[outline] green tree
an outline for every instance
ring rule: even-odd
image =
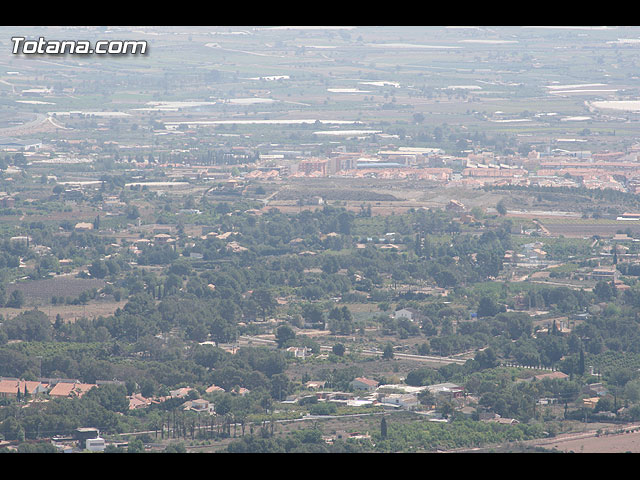
[[[332,346],[332,352],[336,355],[341,357],[344,355],[345,351],[346,350],[344,345],[340,343],[338,343]]]
[[[486,296],[481,298],[479,304],[477,312],[477,316],[480,318],[487,317],[492,317],[500,313],[501,309],[495,301],[491,298]]]
[[[123,448],[116,446],[112,444],[110,444],[105,447],[104,453],[124,453],[125,451]]]
[[[22,308],[25,302],[25,298],[23,292],[19,290],[14,290],[10,295],[6,305],[6,307],[13,308]]]
[[[127,453],[144,453],[145,449],[144,450],[144,445],[141,439],[137,438],[133,438],[128,441],[128,444]]]
[[[428,355],[430,353],[430,349],[429,345],[425,342],[423,342],[418,348],[418,354],[424,356]]]
[[[425,389],[418,394],[417,397],[420,404],[425,406],[430,407],[436,404],[436,399],[432,392],[427,389]]]
[[[585,371],[585,358],[584,351],[581,347],[579,357],[578,368],[577,373],[580,375],[584,375]]]
[[[104,261],[100,260],[96,260],[87,268],[92,277],[100,279],[104,278],[110,273]]]
[[[262,314],[263,321],[266,321],[266,316],[274,311],[276,304],[275,300],[269,290],[265,288],[256,288],[251,295],[251,299],[255,301]]]
[[[324,327],[325,321],[324,313],[322,309],[318,304],[312,303],[308,303],[303,305],[302,310],[302,315],[306,323],[308,323],[314,326],[320,326]]]
[[[594,293],[599,300],[605,302],[611,300],[615,295],[615,291],[612,283],[604,281],[599,281],[593,289]]]
[[[179,443],[170,443],[163,451],[163,453],[186,453],[186,449],[185,445],[181,442]]]
[[[494,368],[499,364],[498,360],[492,348],[487,348],[484,350],[480,351],[475,355],[474,359],[478,364],[481,369]]]
[[[107,410],[116,412],[125,413],[129,412],[129,402],[127,398],[127,391],[125,385],[107,384],[98,388],[94,388],[87,392],[85,396],[88,400],[90,399],[95,400]]]
[[[128,205],[126,209],[126,214],[128,219],[133,220],[134,220],[140,217],[140,213],[138,207],[134,205]]]
[[[294,330],[290,326],[285,324],[280,326],[276,329],[276,341],[279,348],[283,348],[289,341],[295,339],[296,336]]]

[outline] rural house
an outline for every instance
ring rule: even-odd
[[[582,393],[593,396],[602,396],[608,393],[608,390],[604,387],[602,383],[596,383],[589,385],[585,386],[582,390]]]
[[[194,389],[190,387],[183,387],[178,389],[170,391],[170,394],[171,398],[183,398],[188,396],[190,391],[194,390]]]
[[[208,393],[220,392],[221,393],[226,391],[222,388],[216,385],[212,385],[206,389],[205,392]]]
[[[404,308],[399,310],[395,311],[394,315],[394,319],[406,318],[410,321],[415,322],[421,320],[422,316],[421,312],[413,308]]]
[[[128,397],[129,403],[129,409],[134,410],[140,408],[144,408],[148,406],[152,403],[151,399],[143,397],[141,394],[135,394]]]
[[[353,389],[358,390],[365,390],[371,392],[375,390],[380,383],[374,380],[362,377],[358,377],[353,380],[350,385]]]
[[[19,391],[21,395],[25,393],[25,391],[30,395],[35,395],[39,393],[44,393],[47,389],[46,385],[36,381],[28,381],[13,379],[2,379],[0,382],[0,397],[4,398],[9,397],[17,397]]]
[[[414,410],[420,405],[416,394],[407,394],[394,393],[383,396],[380,402],[383,405],[392,405],[407,410]]]
[[[311,356],[311,354],[310,350],[306,347],[297,347],[293,346],[287,348],[286,351],[288,355],[293,357],[296,358],[306,359],[307,357]]]
[[[195,399],[197,400],[188,401],[183,404],[183,410],[189,410],[197,412],[206,412],[210,414],[214,412],[214,405],[210,402],[206,400],[202,399]]]
[[[97,388],[97,384],[86,384],[78,382],[71,383],[65,382],[58,382],[49,392],[50,397],[74,397],[72,396],[82,397],[86,393],[93,388]]]
[[[464,388],[458,385],[451,383],[442,383],[428,386],[427,389],[439,400],[452,400],[458,398],[464,397]]]
[[[325,381],[309,381],[304,386],[308,389],[315,390],[324,388],[324,387],[326,383]]]

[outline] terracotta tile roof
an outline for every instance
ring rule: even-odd
[[[152,400],[144,397],[140,394],[135,394],[129,397],[129,409],[134,409],[149,406],[152,402]]]
[[[233,393],[243,396],[251,392],[250,391],[250,390],[246,388],[242,387],[237,387],[233,389],[232,392]]]
[[[77,382],[75,383],[60,382],[55,385],[49,392],[50,396],[60,397],[64,397],[75,396],[81,397],[90,390],[94,387],[98,386],[94,384],[85,384]]]
[[[21,394],[24,393],[25,385],[29,394],[33,394],[35,389],[39,386],[44,385],[40,382],[34,381],[12,380],[4,379],[0,381],[0,396],[13,395],[17,395],[18,389],[19,389]]]
[[[367,385],[376,387],[379,383],[377,381],[370,379],[368,379],[363,377],[359,377],[354,380],[355,381],[359,381],[357,382],[363,383]]]
[[[178,389],[170,391],[171,397],[175,398],[179,398],[186,397],[193,388],[189,387],[183,387]]]

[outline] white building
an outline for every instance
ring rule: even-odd
[[[418,408],[419,402],[416,394],[405,394],[395,393],[393,394],[385,395],[381,400],[381,404],[386,404],[396,406],[403,409],[410,410]]]
[[[95,438],[89,439],[86,440],[86,449],[93,452],[100,452],[104,451],[106,446],[105,441],[103,438],[99,437]]]
[[[289,356],[293,356],[294,358],[298,358],[305,359],[311,356],[311,350],[306,347],[292,347],[294,346],[287,348],[286,351]]]
[[[397,310],[394,314],[394,319],[406,318],[410,321],[415,322],[413,321],[418,321],[422,314],[418,310],[411,308],[402,308],[404,309]]]
[[[426,388],[437,398],[443,398],[451,400],[455,398],[460,398],[464,396],[464,387],[451,383],[442,383],[440,384],[430,385]]]

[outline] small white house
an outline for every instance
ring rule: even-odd
[[[215,411],[214,405],[210,402],[204,399],[195,399],[197,400],[188,401],[183,404],[183,410],[190,410],[198,412],[214,413]]]
[[[412,410],[418,408],[419,402],[416,394],[399,394],[395,393],[393,394],[386,395],[382,398],[381,403],[386,404],[393,405],[401,408],[407,410]]]
[[[306,347],[293,347],[293,346],[286,349],[287,354],[292,357],[297,358],[306,359],[307,357],[311,356],[311,350]]]
[[[89,439],[86,440],[86,449],[93,452],[102,452],[104,451],[106,446],[105,441],[103,438],[99,437],[95,438]]]
[[[414,322],[419,320],[422,314],[418,310],[411,308],[404,308],[399,310],[395,311],[394,315],[394,319],[406,318],[410,321]]]

